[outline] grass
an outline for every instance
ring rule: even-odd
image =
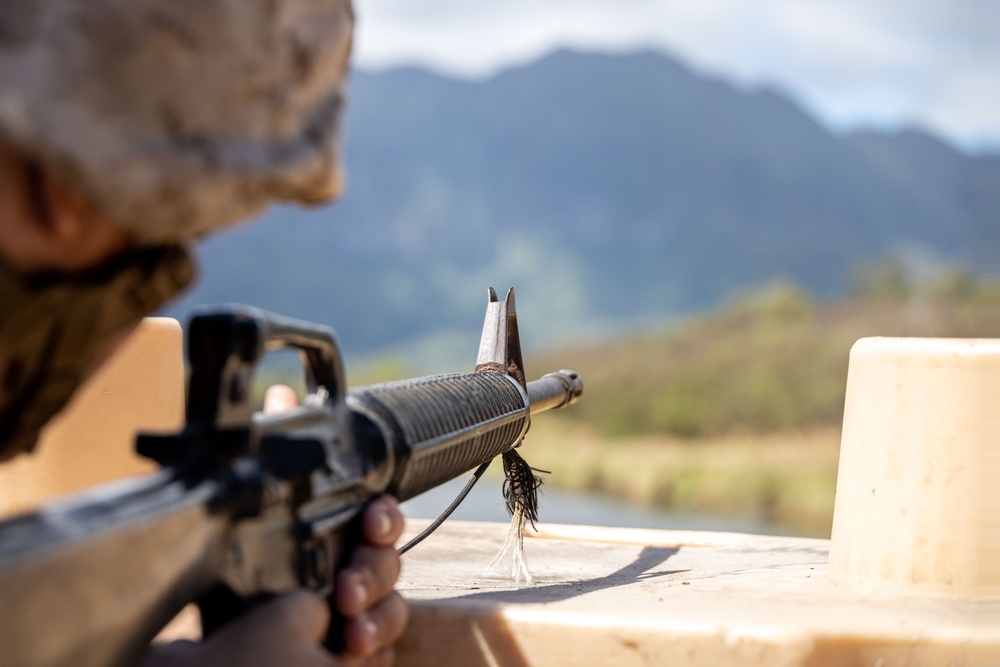
[[[607,439],[660,435],[692,439],[714,438],[738,433],[765,434],[839,427],[841,423],[850,348],[857,339],[868,336],[978,337],[1000,335],[1000,307],[995,307],[983,296],[948,299],[931,297],[891,301],[861,299],[821,304],[794,287],[779,284],[756,294],[743,295],[720,308],[667,331],[648,333],[602,345],[576,346],[531,356],[526,363],[529,373],[569,366],[583,376],[588,394],[570,418],[589,425]]]
[[[527,360],[528,374],[567,366],[581,373],[587,389],[581,403],[568,411],[537,420],[524,454],[534,466],[555,471],[547,483],[557,487],[601,493],[641,504],[677,511],[754,518],[800,535],[828,535],[832,519],[838,452],[850,348],[857,339],[868,336],[1000,337],[1000,282],[976,281],[961,271],[951,271],[926,284],[909,284],[891,261],[861,276],[863,284],[853,299],[830,303],[819,302],[792,285],[779,285],[733,298],[730,302],[667,331],[647,333],[601,345],[582,346],[535,355]]]
[[[535,420],[522,452],[531,465],[554,472],[545,477],[545,484],[555,488],[604,494],[642,505],[680,512],[754,519],[798,535],[828,536],[831,526],[839,447],[839,430],[827,428],[798,433],[732,436],[695,440],[655,436],[642,436],[609,441],[589,427],[543,416]]]

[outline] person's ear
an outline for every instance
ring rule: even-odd
[[[31,166],[29,170],[33,203],[40,233],[47,235],[51,243],[65,250],[71,250],[77,246],[87,231],[86,210],[81,201],[56,180],[37,167]]]
[[[50,173],[5,145],[0,136],[0,260],[18,270],[27,273],[51,271],[60,272],[77,272],[95,268],[128,248],[130,244],[129,234],[102,215]]]
[[[128,236],[126,232],[113,224],[94,210],[82,199],[49,174],[39,170],[28,177],[34,181],[31,188],[39,234],[45,238],[53,257],[57,259],[56,268],[75,270],[91,268],[123,250],[128,244]]]

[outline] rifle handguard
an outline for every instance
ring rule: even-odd
[[[402,502],[495,458],[521,441],[530,424],[529,401],[524,389],[510,376],[500,373],[470,373],[437,376],[387,383],[352,391],[346,400],[351,411],[365,416],[375,425],[395,460],[394,473],[387,491]]]

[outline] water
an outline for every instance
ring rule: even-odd
[[[596,494],[564,491],[545,486],[542,490],[539,516],[542,523],[558,523],[637,528],[726,531],[763,534],[782,534],[779,529],[751,519],[710,517],[701,515],[678,514],[635,505]],[[509,522],[501,492],[502,480],[494,478],[483,478],[449,519],[460,520]],[[410,517],[431,519],[437,517],[459,493],[467,480],[466,476],[440,486],[402,504],[404,514]]]

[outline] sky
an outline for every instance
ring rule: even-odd
[[[483,79],[504,68],[528,63],[560,47],[613,52],[653,48],[680,58],[699,71],[749,87],[765,85],[783,90],[834,130],[843,131],[861,127],[890,130],[913,125],[932,131],[968,152],[1000,151],[1000,0],[502,0],[354,0],[358,23],[354,62],[362,68],[379,69],[401,65],[420,65],[451,76]]]

